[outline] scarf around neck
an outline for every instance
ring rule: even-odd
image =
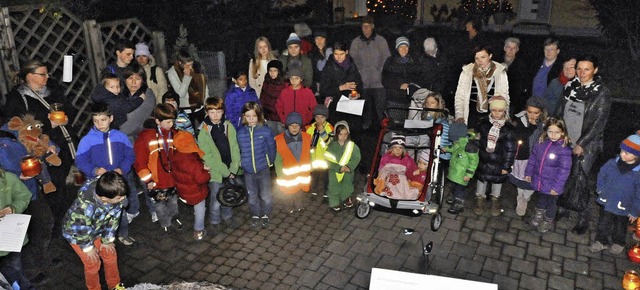
[[[478,99],[476,103],[476,109],[481,112],[488,111],[488,102],[484,101],[487,99],[488,88],[492,80],[493,74],[496,68],[495,64],[492,60],[487,70],[483,71],[478,65],[474,65],[473,70],[473,79],[477,80],[478,88]]]
[[[565,99],[574,101],[583,102],[589,99],[596,97],[600,92],[603,86],[600,76],[596,76],[591,83],[585,86],[582,86],[580,81],[577,77],[570,81],[565,87],[563,95],[564,95]]]
[[[491,115],[489,115],[489,120],[492,125],[493,125],[489,131],[487,139],[487,145],[486,150],[489,154],[495,152],[496,145],[498,140],[501,128],[502,127],[503,127],[506,121],[506,119],[500,120],[496,120],[491,117]]]

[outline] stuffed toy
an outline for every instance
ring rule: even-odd
[[[56,166],[60,166],[62,161],[58,155],[59,149],[50,139],[48,135],[42,133],[43,124],[30,114],[27,114],[21,117],[15,116],[9,120],[8,127],[10,130],[17,131],[17,139],[26,147],[28,154],[35,156],[42,162],[42,170],[40,174],[36,176],[42,185],[45,194],[57,191],[56,187],[51,180],[47,167],[47,165]]]

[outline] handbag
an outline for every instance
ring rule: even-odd
[[[149,197],[153,199],[155,203],[156,202],[161,202],[165,201],[176,194],[177,192],[176,187],[171,187],[169,188],[157,189],[153,189],[149,190]]]
[[[223,186],[218,190],[216,197],[222,206],[231,207],[236,207],[241,205],[245,203],[248,198],[248,194],[247,189],[243,186],[238,184],[235,180],[235,178],[224,178],[223,182]]]
[[[588,178],[582,167],[583,156],[573,157],[572,171],[571,175],[565,185],[564,193],[559,198],[557,204],[564,208],[576,211],[582,211],[587,208],[591,193],[589,186]]]

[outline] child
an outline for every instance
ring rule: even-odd
[[[188,131],[179,130],[174,137],[174,143],[176,150],[174,153],[174,170],[171,172],[176,181],[178,194],[181,200],[187,204],[194,206],[194,240],[202,240],[206,234],[204,220],[206,199],[209,194],[208,185],[210,179],[209,168],[205,166],[202,159],[204,152],[199,148],[193,136]]]
[[[287,130],[275,137],[277,153],[275,161],[275,165],[277,176],[276,182],[279,187],[281,192],[285,194],[289,200],[289,212],[302,211],[304,207],[301,193],[310,191],[310,186],[311,158],[310,154],[311,146],[311,136],[305,132],[301,132],[302,117],[299,113],[294,111],[287,116],[285,123]]]
[[[127,194],[128,188],[124,177],[115,171],[107,171],[98,178],[87,182],[80,188],[78,197],[68,210],[63,221],[63,236],[69,243],[84,264],[84,271],[87,289],[94,290],[101,290],[99,271],[101,266],[100,258],[104,263],[105,278],[109,289],[125,289],[120,280],[116,248],[114,244],[118,223],[122,213],[123,203]]]
[[[88,178],[96,178],[109,171],[114,171],[126,177],[129,188],[127,201],[128,203],[126,215],[121,219],[118,234],[118,240],[123,244],[129,246],[134,244],[135,240],[128,233],[128,225],[133,219],[139,215],[139,202],[133,174],[131,170],[135,158],[135,154],[132,146],[127,136],[123,133],[115,129],[111,129],[110,124],[115,119],[108,104],[99,102],[93,104],[91,108],[92,119],[94,125],[90,131],[81,139],[79,144],[76,159],[76,167]]]
[[[235,76],[234,83],[225,94],[224,100],[226,104],[225,109],[226,113],[225,118],[229,120],[234,127],[234,130],[238,128],[241,122],[241,111],[244,104],[251,101],[260,103],[257,95],[254,89],[248,86],[248,80],[247,73],[243,71],[239,71]]]
[[[383,196],[387,196],[392,199],[416,200],[421,192],[416,188],[410,187],[409,180],[413,177],[413,173],[417,170],[417,166],[413,160],[405,150],[405,136],[401,135],[394,135],[389,145],[390,149],[382,156],[378,171],[378,176],[374,192]]]
[[[474,211],[477,215],[481,215],[484,211],[484,202],[486,198],[487,183],[491,183],[491,215],[495,217],[501,215],[502,211],[499,204],[499,199],[501,192],[502,185],[507,179],[513,163],[516,147],[513,125],[508,120],[508,105],[506,99],[501,96],[493,96],[489,101],[490,114],[485,118],[480,121],[478,131],[480,135],[479,152],[480,161],[478,169],[476,192],[477,204]]]
[[[451,142],[449,138],[449,123],[447,115],[445,112],[435,111],[423,111],[422,116],[422,120],[432,121],[436,124],[441,124],[443,128],[442,129],[440,144],[443,148],[451,145]],[[440,93],[436,92],[432,92],[427,95],[422,107],[429,109],[446,110],[446,105],[444,99]],[[443,166],[443,169],[447,169],[448,162],[451,158],[451,154],[447,153],[441,153],[440,157],[441,161],[441,166]]]
[[[620,145],[621,150],[619,156],[608,161],[600,170],[597,181],[597,190],[598,196],[597,201],[601,206],[595,242],[590,247],[591,252],[598,252],[607,248],[609,244],[609,236],[614,241],[610,248],[610,253],[617,254],[622,252],[624,248],[627,229],[627,221],[633,223],[640,214],[640,130],[626,138]]]
[[[533,189],[539,193],[535,216],[533,218],[530,223],[537,228],[539,232],[544,233],[551,229],[557,210],[556,202],[558,198],[563,192],[565,183],[569,176],[572,164],[572,149],[571,149],[565,123],[562,119],[549,118],[545,124],[544,130],[547,134],[540,136],[540,142],[533,147],[525,172],[525,180],[531,183]]]
[[[179,96],[171,90],[167,92],[162,96],[162,103],[167,103],[172,105],[176,109],[177,113],[177,117],[175,121],[175,125],[176,129],[180,130],[184,130],[190,133],[195,137],[195,132],[192,124],[187,113],[182,109],[180,109],[179,104]]]
[[[172,220],[178,214],[178,210],[176,192],[176,182],[171,174],[174,164],[174,154],[175,148],[173,144],[173,136],[178,132],[173,127],[176,116],[176,111],[172,105],[166,104],[158,104],[152,113],[157,127],[155,128],[145,128],[138,136],[134,145],[134,149],[136,156],[134,166],[139,176],[147,185],[150,197],[154,199],[156,213],[161,226],[166,234],[171,234],[175,229],[182,230],[182,223],[176,218],[176,227],[172,227]]]
[[[417,169],[413,172],[413,176],[410,179],[410,186],[416,188],[420,191],[422,190],[427,179],[427,171],[429,163],[430,158],[428,149],[424,150],[420,150],[417,156]]]
[[[118,128],[127,121],[127,114],[137,108],[143,103],[144,99],[142,95],[136,95],[129,98],[123,94],[121,94],[120,79],[115,74],[107,73],[102,76],[102,86],[97,85],[91,93],[91,99],[95,102],[102,102],[107,103],[113,112],[114,121],[113,122],[113,127]]]
[[[232,179],[236,179],[240,169],[240,152],[236,136],[236,130],[230,121],[224,119],[225,109],[224,100],[214,96],[206,99],[205,104],[205,110],[206,116],[198,136],[198,140],[200,147],[204,153],[204,157],[205,165],[210,168],[210,172],[211,178],[209,182],[210,196],[209,206],[210,216],[210,223],[213,225],[212,234],[216,235],[223,231],[221,224],[223,221],[231,228],[237,227],[236,223],[233,218],[232,208],[228,207],[222,206],[217,199],[217,193],[223,185],[223,179],[227,178]]]
[[[277,60],[272,60],[267,65],[268,76],[265,78],[260,95],[260,100],[264,113],[264,117],[266,120],[267,126],[272,130],[275,135],[284,132],[284,128],[276,109],[276,104],[282,90],[287,87],[287,83],[282,74],[282,63]]]
[[[350,138],[350,133],[348,124],[344,121],[340,121],[336,123],[336,129],[333,142],[329,143],[328,147],[325,154],[329,167],[328,174],[329,172],[328,197],[329,205],[333,210],[338,211],[341,209],[340,205],[343,204],[346,208],[350,208],[354,205],[351,196],[354,190],[354,172],[360,161],[361,157],[359,148]]]
[[[514,134],[517,141],[516,153],[512,171],[509,176],[509,180],[517,189],[518,194],[517,199],[516,214],[521,217],[526,214],[527,206],[529,200],[534,191],[530,183],[524,180],[525,176],[524,174],[531,151],[535,144],[539,143],[538,141],[542,133],[544,124],[547,118],[547,113],[545,107],[545,102],[542,98],[533,96],[528,99],[525,110],[515,115],[517,118]]]
[[[334,128],[331,124],[327,122],[328,110],[324,104],[319,104],[314,108],[313,113],[315,122],[306,127],[306,133],[312,136],[312,166],[313,170],[311,174],[312,178],[311,191],[313,195],[321,194],[326,197],[327,176],[327,163],[324,154],[330,141],[330,136],[332,133]]]
[[[302,83],[304,76],[301,69],[295,68],[291,68],[287,73],[290,83],[288,87],[281,91],[280,96],[276,104],[276,110],[280,116],[281,123],[284,123],[289,113],[296,110],[302,117],[302,122],[301,127],[310,124],[313,117],[313,111],[317,103],[315,96],[311,89],[304,87]]]
[[[254,102],[248,102],[243,106],[242,113],[242,121],[243,125],[238,130],[237,140],[240,145],[240,149],[241,165],[244,170],[245,182],[248,192],[249,203],[250,211],[252,216],[250,224],[251,228],[256,228],[260,225],[267,228],[269,224],[269,217],[272,211],[272,183],[270,171],[270,167],[274,163],[276,155],[276,146],[273,134],[269,128],[264,125],[264,119],[260,105]]]
[[[451,206],[447,211],[452,214],[460,214],[464,209],[464,205],[467,194],[467,186],[469,182],[473,177],[479,162],[477,140],[474,140],[475,134],[468,134],[467,128],[464,123],[454,123],[450,126],[449,135],[449,139],[454,143],[445,150],[451,154],[450,166],[449,167],[447,177],[452,183],[452,195],[454,199]]]

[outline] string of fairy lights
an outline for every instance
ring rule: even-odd
[[[415,19],[417,15],[417,0],[367,0],[367,12],[370,14],[380,14],[391,15],[395,14],[410,19]],[[477,13],[482,14],[491,14],[500,11],[514,11],[511,3],[507,0],[461,0],[459,8],[462,8],[465,15],[472,15]]]

